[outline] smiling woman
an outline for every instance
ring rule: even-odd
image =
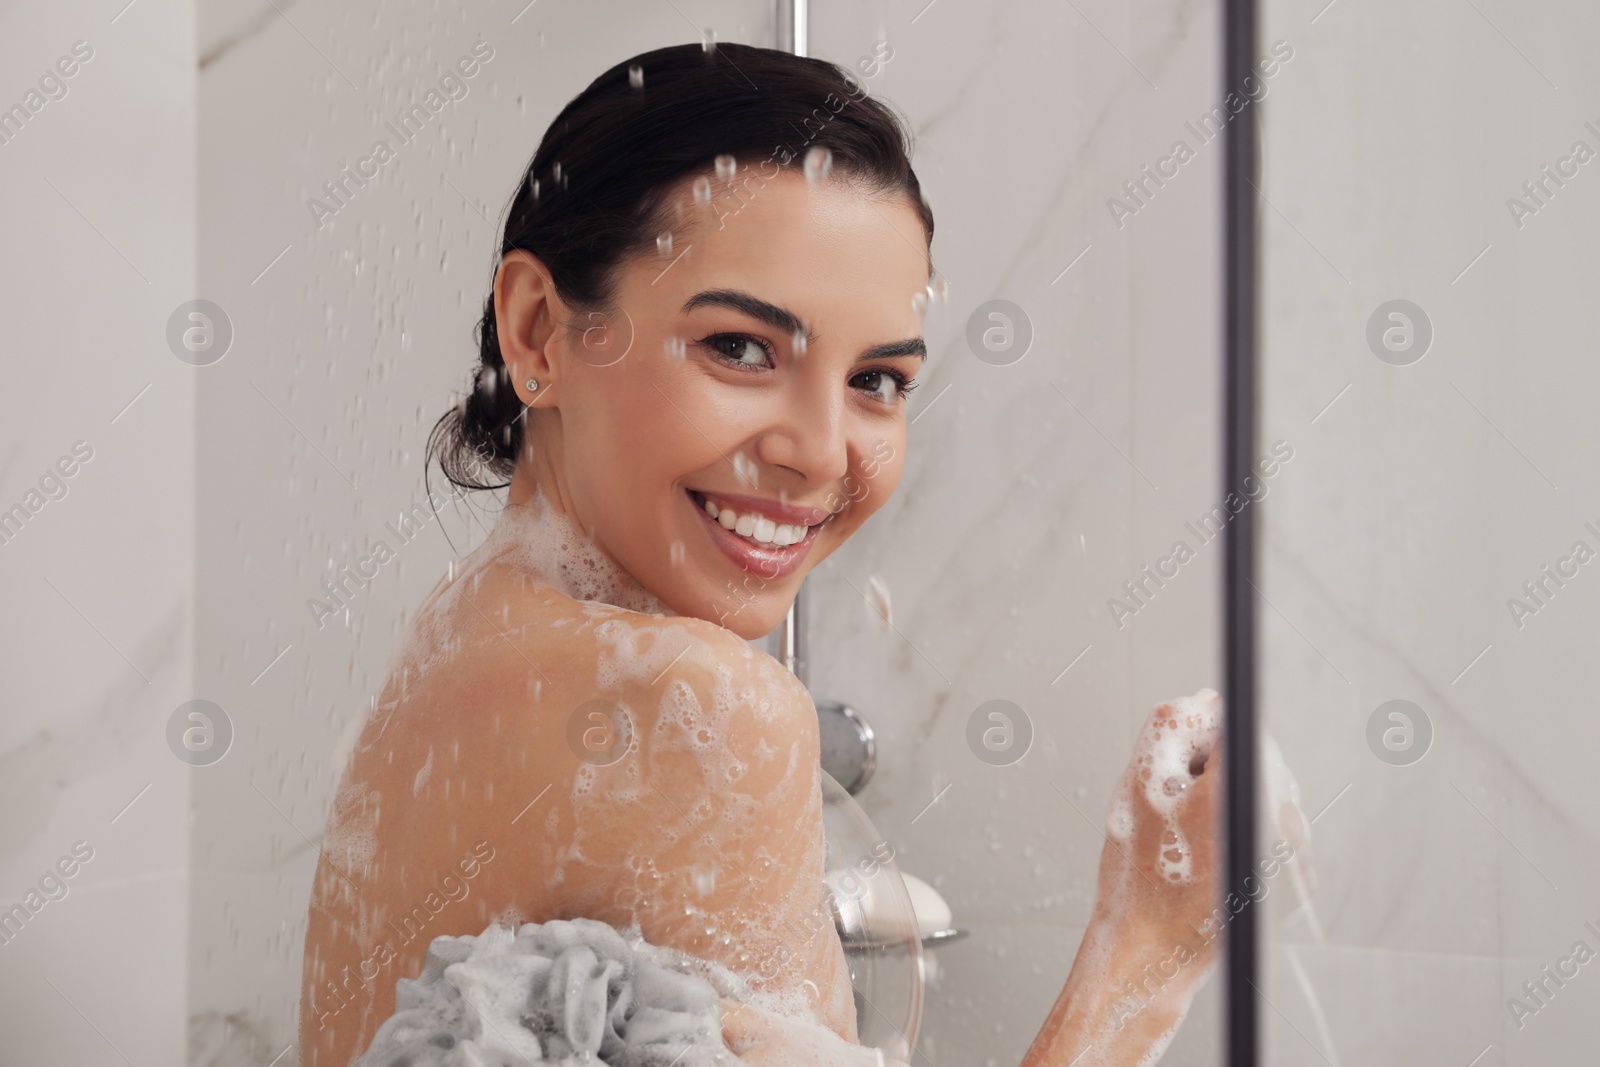
[[[771,580],[760,601],[740,614],[736,632],[751,639],[774,629],[808,569],[834,551],[894,492],[904,455],[904,391],[924,356],[914,295],[926,291],[927,251],[899,240],[898,233],[917,229],[917,216],[905,202],[876,203],[843,178],[817,186],[793,171],[780,177],[726,229],[696,224],[688,180],[679,183],[682,215],[672,244],[682,250],[667,262],[646,254],[619,268],[613,305],[596,325],[563,330],[559,324],[584,322],[553,287],[548,270],[528,251],[508,252],[496,281],[497,333],[512,389],[529,408],[523,442],[530,455],[512,473],[508,503],[519,506],[540,490],[580,522],[598,546],[678,613],[713,618],[714,597],[746,570]],[[881,491],[832,509],[847,475],[866,478],[869,461]],[[806,527],[794,545],[772,546],[778,525]],[[706,501],[733,518],[708,523]],[[624,318],[633,328],[625,340],[615,337]]]
[[[384,929],[470,841],[486,841],[500,858],[480,874],[473,896],[439,917],[436,934],[477,935],[491,923],[597,919],[747,981],[756,1015],[725,1021],[724,1039],[745,1064],[848,1063],[861,1055],[848,971],[835,931],[807,925],[822,885],[824,845],[816,707],[797,678],[748,642],[775,629],[807,574],[851,537],[896,491],[906,455],[906,398],[927,355],[921,317],[944,287],[930,283],[932,224],[896,116],[832,64],[756,47],[690,45],[644,53],[603,73],[552,122],[513,200],[483,317],[473,388],[434,428],[429,451],[457,487],[506,490],[505,507],[489,537],[422,605],[344,772],[310,906],[301,1007],[301,1063],[344,1067],[397,1009],[395,985],[358,974]],[[1082,957],[1028,1064],[1134,1062],[1175,1025],[1204,965],[1173,981],[1132,1026],[1110,1033],[1112,987],[1192,933],[1191,918],[1209,904],[1210,733],[1191,722],[1181,793],[1159,813],[1130,786],[1123,849],[1102,859],[1102,901]],[[1154,881],[1161,833],[1180,825],[1193,850],[1189,882]],[[427,947],[419,940],[400,948],[395,974],[417,975]],[[808,131],[804,159],[784,146],[801,129]],[[728,194],[742,197],[732,214],[712,207]]]
[[[716,618],[713,599],[748,569],[773,582],[738,618],[741,637],[771,632],[804,575],[848,538],[894,492],[904,452],[904,400],[926,355],[920,325],[929,287],[932,220],[905,155],[899,126],[881,102],[850,98],[846,76],[820,61],[779,62],[763,58],[766,92],[729,90],[731,69],[690,48],[639,56],[645,88],[601,80],[556,120],[512,206],[500,265],[482,324],[482,357],[475,388],[434,439],[449,477],[478,485],[457,459],[488,457],[491,470],[510,476],[508,504],[520,506],[539,490],[582,525],[598,546],[676,612]],[[737,191],[743,157],[756,158],[785,137],[790,123],[815,130],[809,152],[827,154],[828,166],[797,167],[785,149],[776,153],[780,166],[732,216],[715,211],[717,195]],[[706,496],[736,512],[725,534],[704,521]],[[761,519],[790,527],[807,526],[794,544],[774,547]],[[865,479],[868,465],[879,493],[840,497],[845,478]],[[800,520],[785,507],[826,514],[827,522]],[[699,94],[717,97],[709,112]]]

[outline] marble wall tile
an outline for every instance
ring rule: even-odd
[[[1581,568],[1520,620],[1508,604],[1579,541],[1600,548],[1587,524],[1600,513],[1591,412],[1597,373],[1588,356],[1598,201],[1582,166],[1519,225],[1509,203],[1580,140],[1597,150],[1594,71],[1575,42],[1593,34],[1595,12],[1425,3],[1389,9],[1266,4],[1268,34],[1295,40],[1298,54],[1266,105],[1264,418],[1270,433],[1304,443],[1267,509],[1263,590],[1265,712],[1315,811],[1319,927],[1280,935],[1306,943],[1305,970],[1323,1002],[1332,1044],[1345,1062],[1471,1061],[1497,1065],[1578,1061],[1594,995],[1580,980],[1524,1027],[1508,1003],[1536,968],[1567,954],[1596,918],[1599,815],[1587,762],[1600,741],[1592,715],[1597,586]],[[1400,297],[1419,305],[1431,325],[1432,345],[1418,361],[1392,366],[1368,345],[1368,321],[1381,304]],[[1367,736],[1368,721],[1383,703],[1410,700],[1431,723],[1432,741],[1420,761],[1397,767],[1377,758]],[[1299,983],[1277,967],[1264,993],[1299,1025]],[[1297,1035],[1273,1020],[1272,1062],[1317,1062]]]
[[[181,1061],[187,1010],[183,945],[187,901],[189,770],[167,747],[168,716],[195,694],[192,671],[194,401],[198,371],[170,351],[165,333],[173,309],[195,296],[193,24],[190,5],[154,0],[127,12],[72,4],[0,10],[0,63],[5,70],[0,221],[6,253],[0,266],[7,388],[0,392],[0,597],[8,615],[0,652],[0,881],[0,998],[6,1003],[3,1053],[7,1062],[100,1064]]]

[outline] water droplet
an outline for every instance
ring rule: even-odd
[[[708,178],[701,177],[694,182],[693,191],[695,202],[700,205],[708,205],[711,200],[711,184]]]
[[[686,342],[684,338],[675,335],[669,337],[666,342],[666,350],[669,358],[681,360],[686,357]]]
[[[807,351],[808,345],[807,333],[802,329],[794,332],[791,336],[791,348],[796,355],[802,355]]]
[[[732,461],[735,472],[745,484],[754,487],[759,485],[758,473],[755,463],[741,450],[733,456]]]
[[[890,628],[892,615],[890,593],[886,583],[878,576],[874,574],[868,578],[868,604],[870,612],[876,617],[881,631],[886,633]]]
[[[920,291],[912,295],[911,300],[913,311],[920,317],[925,314],[928,302],[928,296],[926,291]]]
[[[562,164],[557,160],[552,166],[552,175],[555,180],[560,181],[562,177]]]
[[[641,66],[637,64],[633,64],[629,67],[628,72],[630,87],[634,89],[642,89],[644,81],[643,71]]]
[[[686,551],[684,543],[680,540],[672,540],[670,548],[670,563],[673,568],[680,568],[684,565]]]
[[[940,302],[947,302],[949,294],[949,283],[946,277],[940,275],[935,278],[930,287],[930,291],[934,299]]]
[[[737,163],[734,157],[728,154],[720,154],[715,159],[715,172],[718,178],[725,182],[731,182],[737,174]]]
[[[529,182],[531,194],[535,201],[539,200],[540,192],[540,186],[541,184],[539,180],[530,176]]]
[[[815,184],[827,180],[832,167],[832,153],[828,148],[821,146],[814,146],[807,152],[804,162],[804,174],[808,182]]]
[[[703,32],[702,45],[703,51],[708,55],[714,51],[715,47],[715,31],[708,28]]]
[[[673,235],[669,230],[659,235],[656,240],[658,254],[666,256],[671,254],[673,246]]]

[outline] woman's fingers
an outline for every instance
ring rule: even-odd
[[[1174,813],[1187,829],[1204,832],[1208,829],[1205,821],[1216,816],[1218,805],[1222,803],[1225,760],[1223,740],[1219,734],[1204,752],[1198,751],[1190,766],[1191,776],[1181,797],[1175,807]]]

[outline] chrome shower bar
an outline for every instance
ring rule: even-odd
[[[799,56],[808,56],[808,0],[776,0],[777,48]]]

